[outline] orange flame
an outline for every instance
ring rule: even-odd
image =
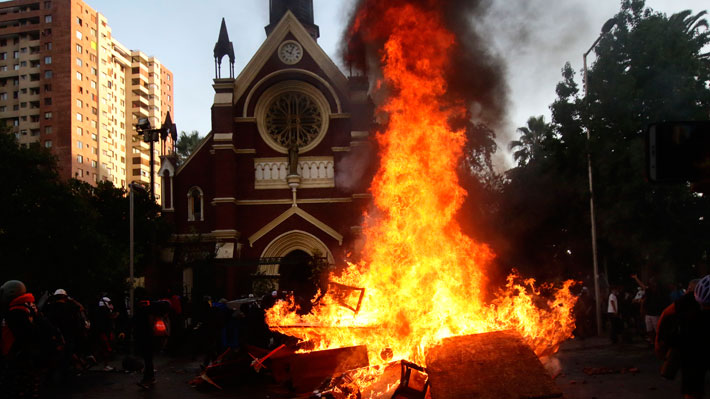
[[[448,121],[466,114],[466,108],[459,102],[444,99],[447,88],[444,72],[449,64],[456,37],[443,26],[439,12],[407,4],[388,7],[367,30],[362,24],[368,16],[366,9],[359,14],[354,26],[363,33],[366,41],[384,40],[381,57],[383,80],[378,84],[391,92],[388,101],[378,109],[389,117],[387,130],[377,134],[381,157],[381,165],[371,185],[377,212],[367,218],[363,231],[366,240],[362,262],[350,265],[342,274],[329,276],[333,282],[366,288],[361,308],[357,314],[341,305],[342,301],[353,299],[325,295],[306,316],[294,312],[292,303],[282,301],[267,312],[267,322],[274,330],[312,342],[318,350],[357,345],[367,345],[371,364],[380,364],[390,360],[407,359],[424,365],[427,349],[446,337],[512,328],[520,333],[538,355],[554,352],[562,341],[570,337],[574,328],[572,312],[576,297],[568,290],[574,282],[568,281],[547,300],[531,279],[522,281],[516,274],[509,276],[507,286],[488,304],[485,299],[487,284],[484,271],[494,256],[490,249],[463,234],[455,216],[467,194],[459,184],[456,170],[465,144],[464,132],[450,129]]]

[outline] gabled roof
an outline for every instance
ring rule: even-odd
[[[201,151],[204,146],[210,139],[212,135],[213,135],[211,130],[202,140],[199,144],[192,152],[188,158],[179,166],[175,172],[175,175],[179,174],[197,154]]]
[[[298,207],[292,206],[286,211],[268,223],[248,238],[250,246],[253,246],[254,242],[261,238],[293,215],[297,215],[312,224],[316,227],[335,239],[342,245],[343,238],[344,237],[335,230],[309,213]]]
[[[235,94],[233,98],[235,102],[244,95],[248,87],[268,60],[276,51],[287,35],[290,32],[302,46],[305,52],[311,56],[333,84],[343,94],[347,93],[347,78],[325,52],[309,34],[293,13],[289,10],[284,15],[282,19],[263,43],[249,62],[235,80]]]

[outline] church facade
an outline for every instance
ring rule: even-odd
[[[325,268],[343,264],[350,253],[357,251],[364,210],[371,202],[367,189],[373,173],[374,150],[369,133],[373,119],[367,80],[364,76],[346,77],[316,42],[320,32],[313,20],[312,0],[271,0],[267,38],[236,78],[233,71],[234,53],[223,21],[215,51],[214,101],[211,110],[212,130],[188,159],[178,166],[174,157],[163,157],[161,166],[163,213],[173,221],[175,232],[169,246],[162,251],[162,271],[146,276],[158,288],[166,274],[181,279],[185,292],[233,297],[275,289],[299,290]],[[222,77],[221,60],[224,55],[230,57],[229,77]]]

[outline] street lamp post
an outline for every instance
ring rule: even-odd
[[[130,285],[129,290],[129,316],[133,317],[134,297],[134,289],[135,285],[134,272],[134,193],[135,183],[132,181],[129,185],[129,195],[130,199],[129,212],[129,237],[130,242],[129,247],[129,281]]]
[[[154,168],[154,143],[158,141],[162,138],[163,140],[170,134],[175,140],[176,130],[176,125],[172,123],[169,111],[162,126],[156,128],[152,128],[149,118],[140,118],[136,126],[136,130],[138,133],[143,135],[143,141],[149,143],[150,147],[150,186],[149,191],[151,200],[155,201]]]
[[[591,142],[590,131],[586,127],[587,145],[588,143],[587,158],[590,205],[591,234],[593,258],[594,289],[596,305],[596,314],[597,334],[602,336],[601,297],[599,279],[598,259],[597,250],[596,227],[594,205],[593,176],[592,170],[591,149]],[[610,31],[617,23],[616,18],[610,18],[603,26],[600,34],[588,51],[583,54],[583,64],[584,96],[586,102],[588,91],[588,79],[587,56],[591,53],[598,44],[604,35]]]

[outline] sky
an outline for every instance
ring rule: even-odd
[[[174,73],[174,119],[179,130],[188,132],[196,130],[204,137],[210,130],[210,109],[213,99],[212,81],[214,74],[213,48],[218,36],[221,19],[225,17],[229,35],[235,50],[235,72],[237,76],[265,39],[264,26],[268,24],[268,0],[121,0],[84,0],[92,7],[107,17],[113,36],[130,49],[138,49],[157,58]],[[494,0],[486,19],[478,23],[490,39],[491,52],[504,58],[509,92],[508,117],[497,130],[499,147],[504,149],[515,136],[516,127],[524,126],[530,116],[544,115],[549,120],[549,105],[556,99],[555,86],[561,79],[561,69],[568,60],[576,71],[582,70],[582,55],[596,39],[603,24],[619,10],[620,0]],[[314,19],[320,28],[319,44],[339,66],[338,47],[354,2],[350,0],[314,0]],[[654,10],[670,14],[690,8],[695,13],[710,8],[708,0],[647,0],[646,4]],[[504,169],[510,166],[510,157],[503,152],[498,165]],[[135,20],[142,15],[146,15],[145,22]]]

